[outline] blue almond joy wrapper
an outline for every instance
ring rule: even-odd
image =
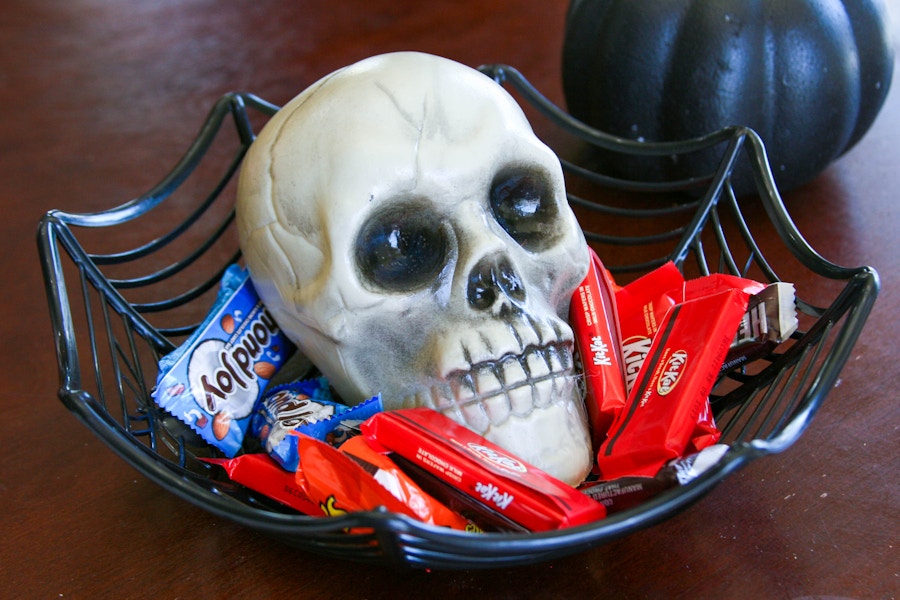
[[[181,346],[160,360],[157,384],[152,394],[158,405],[193,428],[205,440],[229,457],[235,456],[240,449],[253,414],[268,382],[294,351],[294,346],[281,331],[258,297],[246,270],[235,264],[226,270],[214,305],[200,326]]]
[[[327,380],[323,378],[315,378],[282,385],[270,390],[260,405],[252,420],[250,433],[261,441],[269,455],[287,471],[296,471],[299,466],[298,435],[308,435],[336,446],[364,420],[382,410],[381,397],[376,396],[353,407],[349,407],[333,400]]]

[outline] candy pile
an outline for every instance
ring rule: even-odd
[[[326,379],[309,372],[285,383],[275,376],[295,351],[260,301],[245,270],[235,265],[226,272],[215,306],[193,336],[161,362],[154,399],[163,408],[189,425],[224,457],[203,459],[222,468],[234,481],[306,514],[322,516],[382,508],[437,526],[466,531],[546,531],[588,523],[636,505],[673,486],[686,484],[718,461],[724,452],[707,397],[722,371],[748,361],[785,340],[797,327],[792,284],[768,284],[721,274],[686,280],[671,262],[624,286],[617,285],[594,252],[590,270],[572,298],[570,316],[583,378],[595,458],[593,473],[576,488],[565,484],[432,409],[416,408],[384,411],[380,395],[352,407],[340,402]]]

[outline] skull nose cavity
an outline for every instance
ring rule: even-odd
[[[525,289],[521,280],[507,257],[503,256],[488,256],[479,261],[469,275],[468,286],[468,303],[477,310],[496,310],[501,313],[518,310],[523,307],[526,296]]]

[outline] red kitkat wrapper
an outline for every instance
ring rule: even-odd
[[[611,427],[608,437],[599,449],[597,467],[604,480],[628,476],[654,476],[666,462],[690,452],[699,450],[718,441],[720,435],[713,422],[709,407],[708,397],[747,306],[749,294],[743,287],[735,288],[729,286],[726,290],[677,304],[664,317],[650,347],[648,357],[629,395],[626,406]]]
[[[766,288],[765,284],[756,281],[727,274],[717,273],[685,281],[682,301],[686,301],[732,289],[741,290],[749,296],[759,293]]]
[[[438,412],[427,408],[411,408],[379,413],[361,425],[362,434],[375,445],[394,452],[498,511],[511,520],[532,531],[545,531],[592,522],[607,515],[603,505],[587,497],[568,485],[511,455],[504,450]]]
[[[622,287],[616,292],[615,297],[618,312],[620,332],[622,340],[622,355],[626,384],[626,390],[630,392],[647,355],[653,338],[666,314],[681,298],[681,290],[685,282],[684,278],[673,262],[668,262],[658,268]],[[677,290],[677,297],[668,293],[673,290]]]
[[[622,342],[622,357],[626,381],[626,389],[630,392],[648,354],[651,342],[669,311],[677,304],[731,289],[738,289],[750,295],[756,294],[765,289],[765,285],[756,281],[727,274],[713,274],[686,280],[673,262],[669,262],[619,289],[615,296],[619,319]]]
[[[309,498],[302,480],[298,482],[295,473],[287,471],[281,467],[267,454],[245,454],[229,459],[202,458],[203,461],[223,467],[231,480],[308,515],[315,516],[324,516],[322,510]]]
[[[606,437],[606,433],[618,413],[625,405],[627,394],[623,367],[621,335],[619,329],[615,295],[615,284],[596,253],[591,249],[591,260],[587,276],[574,292],[570,306],[570,324],[575,335],[576,347],[580,356],[585,380],[585,402],[591,426],[593,448],[598,447]]]

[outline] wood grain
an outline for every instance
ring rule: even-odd
[[[726,480],[698,504],[663,524],[564,560],[499,571],[400,573],[318,557],[290,548],[189,505],[139,475],[87,431],[55,398],[57,369],[33,232],[42,213],[54,207],[80,213],[108,208],[143,192],[167,172],[193,137],[212,102],[229,90],[246,90],[281,104],[320,76],[365,56],[410,48],[443,55],[473,66],[497,61],[514,65],[553,100],[561,103],[559,77],[565,3],[528,0],[507,4],[467,0],[402,3],[380,0],[280,2],[273,0],[123,2],[112,0],[4,0],[0,25],[0,204],[0,278],[3,282],[0,406],[0,518],[2,525],[0,596],[7,598],[220,598],[246,594],[261,598],[513,597],[570,598],[792,598],[811,597],[890,598],[900,590],[897,513],[900,508],[897,379],[900,300],[896,230],[899,224],[900,86],[895,85],[878,120],[864,140],[811,183],[784,196],[799,228],[824,256],[842,265],[872,264],[882,274],[883,290],[863,335],[837,385],[800,441],[783,454],[759,460]]]

